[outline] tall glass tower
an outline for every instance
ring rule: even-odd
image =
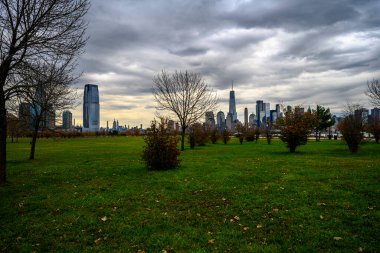
[[[86,84],[84,88],[83,114],[83,125],[84,131],[99,131],[100,125],[100,114],[99,97],[98,86],[96,85],[90,84]]]
[[[234,123],[237,119],[236,105],[235,98],[235,93],[233,89],[233,82],[232,85],[232,90],[230,91],[229,104],[229,113],[233,114],[232,115],[232,120]]]

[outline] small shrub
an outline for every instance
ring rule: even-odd
[[[355,153],[358,151],[359,145],[362,142],[363,138],[363,132],[364,128],[363,124],[362,117],[357,115],[352,114],[348,114],[338,125],[338,129],[341,133],[344,140],[346,142],[351,153]]]
[[[277,119],[276,123],[276,127],[280,132],[280,139],[287,144],[290,152],[293,153],[296,151],[297,146],[304,145],[307,143],[308,134],[311,132],[313,121],[313,117],[311,113],[307,112],[303,113],[295,108],[295,110],[286,112],[284,117]]]
[[[189,142],[191,147],[192,145],[192,141],[194,142],[193,144],[197,146],[205,146],[209,139],[209,135],[207,129],[204,127],[200,123],[196,123],[191,126],[191,128],[189,138]]]
[[[248,129],[248,130],[245,135],[245,138],[247,142],[253,142],[255,140],[255,136],[254,131],[253,129]]]
[[[229,130],[225,129],[224,129],[222,133],[223,143],[226,144],[227,144],[230,139],[231,132]]]
[[[374,140],[375,138],[376,143],[379,143],[380,137],[380,118],[373,118],[369,123],[366,128],[366,131],[373,135]]]
[[[177,168],[180,164],[180,160],[178,158],[181,152],[177,149],[177,145],[179,140],[177,136],[170,132],[170,131],[167,127],[167,120],[161,119],[161,123],[159,125],[156,120],[152,121],[150,129],[147,132],[144,138],[145,145],[143,148],[142,159],[145,164],[149,170],[164,170],[173,169]]]
[[[216,144],[220,137],[220,136],[217,129],[216,128],[212,128],[214,129],[211,129],[210,134],[210,139],[212,143],[212,144]]]
[[[257,143],[260,135],[260,129],[256,127],[253,132],[254,132],[254,135],[256,143]]]

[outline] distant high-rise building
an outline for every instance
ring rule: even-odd
[[[34,127],[33,122],[34,122],[33,115],[33,108],[31,104],[29,103],[21,103],[19,106],[19,119],[21,124],[21,128],[26,131],[30,131],[33,130]]]
[[[276,104],[276,108],[277,116],[280,117],[280,116],[282,112],[281,113],[281,108],[280,104]]]
[[[291,112],[292,110],[292,106],[287,106],[287,112]]]
[[[266,123],[270,120],[270,103],[264,103],[265,119],[262,121]]]
[[[262,120],[262,118],[264,110],[264,104],[262,100],[257,100],[256,103],[256,112],[257,122],[257,126],[260,127]]]
[[[227,115],[226,120],[226,128],[229,130],[233,130],[233,117],[232,113],[229,112]]]
[[[355,118],[356,117],[361,117],[361,120],[363,120],[363,122],[368,123],[369,110],[365,108],[360,108],[362,109],[358,109],[354,111]]]
[[[210,126],[213,127],[215,127],[215,122],[214,113],[211,111],[209,111],[205,113],[205,123]]]
[[[230,91],[229,104],[229,113],[233,114],[232,115],[232,121],[236,121],[237,119],[236,104],[235,97],[235,93],[233,89],[233,83],[232,86],[232,90]]]
[[[217,114],[217,127],[219,131],[223,131],[221,130],[225,129],[226,125],[226,121],[225,114],[221,111],[220,110]]]
[[[249,125],[252,126],[256,125],[257,124],[257,120],[255,114],[251,113],[249,116]]]
[[[65,130],[70,130],[72,127],[72,113],[69,111],[64,111],[62,115],[62,128]]]
[[[372,109],[371,110],[371,117],[373,120],[377,119],[375,120],[380,120],[380,109],[378,108],[374,108]]]
[[[84,131],[99,131],[100,125],[100,114],[99,97],[98,86],[96,85],[90,84],[86,84],[84,88],[83,114],[83,125]]]
[[[270,121],[272,125],[275,121],[276,121],[278,117],[277,110],[270,110]]]
[[[244,110],[244,125],[247,129],[248,125],[249,122],[248,121],[248,110],[246,107]]]

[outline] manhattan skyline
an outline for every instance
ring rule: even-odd
[[[105,126],[107,120],[112,121],[115,117],[125,124],[147,126],[154,117],[155,110],[151,92],[153,77],[163,69],[170,72],[177,70],[187,70],[201,73],[209,86],[217,92],[219,99],[218,111],[228,112],[228,99],[233,80],[238,118],[242,121],[245,106],[251,114],[255,109],[256,100],[264,100],[273,105],[279,103],[305,106],[320,104],[330,108],[332,112],[342,112],[347,102],[360,103],[364,106],[371,107],[365,94],[366,82],[380,77],[380,19],[377,13],[380,9],[380,3],[376,1],[342,1],[338,2],[320,1],[314,3],[302,1],[106,1],[94,0],[87,16],[89,41],[79,62],[78,69],[83,74],[77,85],[81,97],[83,84],[90,83],[98,85],[101,96],[100,126]],[[81,124],[82,114],[81,105],[72,112],[77,124]]]

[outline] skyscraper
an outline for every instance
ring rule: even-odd
[[[69,111],[64,111],[62,115],[62,127],[64,130],[68,130],[72,128],[72,113]]]
[[[247,129],[248,125],[248,110],[246,107],[244,110],[244,125]]]
[[[257,122],[257,126],[260,127],[262,122],[262,117],[265,116],[264,109],[264,104],[262,100],[257,100],[256,103],[256,110]]]
[[[84,131],[99,131],[100,123],[100,118],[99,97],[98,86],[96,85],[90,84],[86,84],[84,88],[84,92],[83,113],[83,125]]]
[[[233,117],[232,113],[229,112],[227,115],[226,120],[226,127],[227,129],[232,131],[233,129]]]
[[[235,93],[233,89],[233,83],[232,86],[232,90],[230,91],[229,104],[229,113],[233,114],[232,115],[232,121],[236,121],[237,119],[236,104],[235,97]]]
[[[270,119],[270,103],[264,103],[265,118],[264,118],[263,122],[267,123]]]
[[[205,113],[205,122],[208,126],[213,127],[215,127],[215,123],[214,114],[212,111],[209,111]]]
[[[225,129],[226,125],[226,121],[225,114],[221,111],[220,110],[217,114],[217,123],[218,131],[221,131]]]
[[[19,108],[19,118],[21,125],[22,130],[25,131],[30,131],[34,129],[34,125],[33,120],[34,122],[33,112],[33,108],[31,104],[29,103],[20,103]]]

